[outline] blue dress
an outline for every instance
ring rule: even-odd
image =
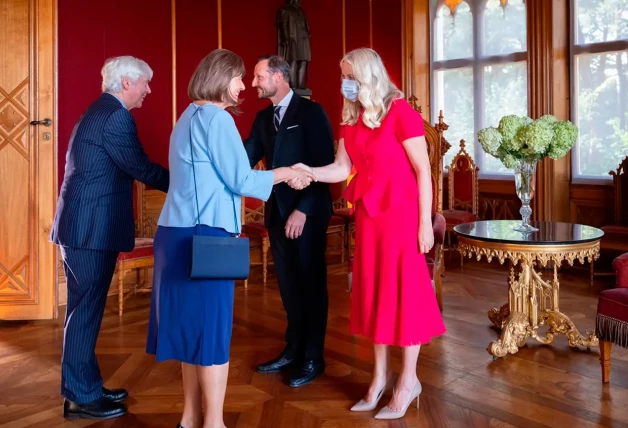
[[[228,362],[233,320],[234,280],[189,280],[192,235],[199,234],[222,237],[232,236],[240,232],[241,215],[239,207],[242,195],[267,200],[272,190],[274,179],[273,171],[258,171],[252,169],[234,120],[229,113],[211,104],[200,106],[192,103],[182,114],[174,128],[170,138],[169,159],[170,175],[168,192],[159,220],[154,242],[154,268],[152,297],[146,351],[156,356],[156,361],[175,360],[194,365],[221,365]]]
[[[232,329],[234,296],[234,280],[192,280],[188,277],[191,258],[191,239],[194,234],[223,237],[232,235],[222,229],[203,225],[198,227],[169,227],[159,226],[155,235],[154,246],[155,263],[149,325],[148,330],[147,353],[156,355],[156,361],[175,360],[189,364],[207,366],[224,364],[229,361],[229,352]]]

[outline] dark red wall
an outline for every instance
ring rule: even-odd
[[[106,3],[77,0],[58,1],[59,28],[58,32],[59,156],[59,185],[63,178],[68,140],[74,125],[86,107],[100,95],[101,68],[106,58],[119,55],[133,55],[146,61],[153,68],[152,94],[148,96],[142,108],[132,110],[137,122],[139,135],[150,158],[167,167],[169,138],[172,125],[172,97],[171,2],[167,0],[126,0],[112,0]],[[242,56],[246,67],[243,113],[235,119],[242,136],[247,136],[257,111],[268,105],[269,100],[258,100],[256,93],[251,87],[254,66],[259,56],[276,52],[275,13],[286,0],[265,0],[262,8],[257,0],[222,0],[222,46]],[[312,90],[312,98],[325,108],[335,132],[338,128],[341,105],[339,60],[342,56],[342,4],[340,0],[304,0],[303,4],[312,35],[311,43],[312,55],[309,71],[308,87]],[[192,74],[202,57],[218,46],[217,0],[177,0],[176,21],[176,117],[188,106],[187,85]],[[393,80],[401,86],[401,0],[372,0],[373,48],[380,53]],[[346,50],[369,46],[369,0],[346,0]],[[124,11],[112,16],[110,10]]]
[[[147,97],[142,108],[132,110],[137,122],[139,135],[150,158],[163,165],[167,165],[167,150],[171,125],[172,70],[170,20],[170,2],[165,0],[153,1],[134,1],[112,0],[105,3],[80,0],[62,0],[58,4],[58,116],[59,186],[63,178],[68,141],[75,123],[86,108],[100,95],[101,77],[100,72],[106,58],[122,55],[131,55],[141,58],[150,65],[154,73],[151,83],[152,94]]]

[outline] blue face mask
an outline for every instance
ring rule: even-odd
[[[359,89],[359,85],[356,80],[342,79],[341,92],[345,98],[353,102],[357,101],[358,97]]]

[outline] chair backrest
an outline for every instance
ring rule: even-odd
[[[614,199],[614,223],[617,225],[628,225],[628,156],[622,160],[617,170],[608,173],[613,177]]]
[[[346,181],[341,181],[341,182],[329,184],[332,201],[332,205],[334,210],[339,209],[347,208],[347,204],[343,197],[345,189],[346,189],[347,183]]]
[[[253,198],[249,198],[242,196],[241,199],[241,220],[242,224],[245,224],[258,221],[264,221],[265,203],[259,199]],[[260,170],[265,170],[265,160],[261,160],[253,169]]]
[[[475,165],[472,159],[465,149],[465,140],[460,140],[460,149],[452,161],[451,165],[447,166],[448,172],[448,210],[460,209],[470,211],[477,216],[478,213],[479,187],[478,177],[479,168]]]
[[[165,194],[159,190],[151,188],[147,188],[146,185],[135,180],[133,192],[133,209],[135,225],[135,236],[138,238],[154,238],[157,228],[158,221],[165,198]]]
[[[336,183],[332,183],[329,185],[331,194],[332,204],[334,210],[338,209],[342,209],[347,207],[347,202],[344,200],[343,195],[348,183],[347,181],[343,181]],[[338,147],[339,141],[335,139],[334,144],[334,151],[336,154]]]
[[[138,238],[142,237],[146,237],[145,232],[145,203],[144,199],[145,185],[137,180],[134,181],[133,194],[133,211],[135,226],[135,237]]]
[[[448,129],[448,125],[444,121],[442,109],[439,113],[438,121],[433,127],[428,121],[423,119],[424,123],[425,135],[430,163],[432,182],[432,215],[436,212],[442,212],[443,206],[443,191],[442,187],[443,179],[443,156],[448,151],[451,146],[443,136],[443,132]],[[422,107],[418,104],[418,100],[413,94],[408,100],[409,103],[417,112],[422,113]]]

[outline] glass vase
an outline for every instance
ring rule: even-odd
[[[538,229],[530,225],[529,221],[532,211],[530,204],[535,192],[536,168],[537,160],[524,160],[519,167],[515,169],[515,185],[517,195],[521,201],[521,206],[520,210],[521,218],[521,224],[515,227],[514,230],[527,233],[539,231]]]

